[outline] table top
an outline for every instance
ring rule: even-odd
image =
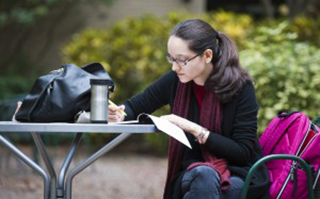
[[[28,132],[51,133],[53,132],[58,133],[79,133],[77,132],[86,133],[152,133],[157,132],[155,125],[151,124],[123,124],[111,123],[107,124],[99,123],[26,123],[18,122],[4,121],[0,121],[0,132]]]

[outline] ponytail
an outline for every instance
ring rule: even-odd
[[[216,56],[213,60],[214,69],[212,73],[207,80],[205,84],[206,88],[212,88],[221,102],[227,102],[231,100],[241,89],[246,82],[249,81],[253,82],[253,80],[241,66],[239,60],[239,53],[234,41],[229,38],[225,33],[217,32],[216,36],[217,40],[217,49],[215,54]]]

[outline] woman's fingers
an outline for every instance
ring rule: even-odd
[[[114,105],[109,105],[109,111],[112,112],[117,112],[119,109],[119,107]]]
[[[120,105],[119,107],[119,111],[124,111],[125,109],[125,105]]]
[[[108,118],[109,122],[120,122],[124,120],[124,117],[121,112],[122,111],[126,108],[125,107],[124,105],[119,106],[113,105],[109,105],[108,114]]]
[[[109,120],[116,121],[120,119],[120,115],[114,114],[116,115],[109,115],[108,119],[109,117]]]

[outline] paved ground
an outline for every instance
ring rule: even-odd
[[[133,154],[118,154],[107,155],[96,162],[91,166],[74,178],[73,189],[73,199],[135,199],[161,199],[164,185],[167,165],[167,160],[163,158]],[[0,189],[1,199],[39,199],[43,197],[42,186],[42,179],[31,171],[31,170],[0,146]],[[55,168],[59,169],[63,159],[55,155]],[[84,155],[76,156],[74,160],[75,164],[82,162]],[[31,149],[23,148],[29,154]],[[75,165],[72,163],[71,168]]]

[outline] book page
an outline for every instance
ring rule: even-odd
[[[161,131],[174,138],[191,149],[192,149],[191,145],[184,132],[181,128],[165,119],[143,113],[138,116],[138,120],[133,120],[118,122],[111,122],[109,123],[110,125],[115,124],[147,124],[154,123],[157,128]],[[88,112],[82,111],[78,113],[78,115],[76,123],[90,123],[90,112]]]
[[[152,120],[158,129],[162,131],[170,136],[174,138],[185,145],[191,149],[193,149],[192,148],[189,141],[186,136],[183,130],[174,124],[165,119],[150,115],[148,115]]]
[[[128,120],[128,121],[115,122],[111,122],[108,124],[139,124],[139,121],[137,120]]]

